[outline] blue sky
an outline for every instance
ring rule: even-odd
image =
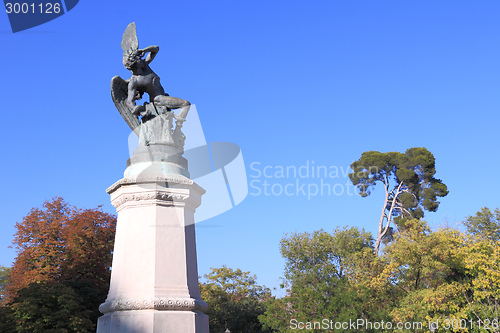
[[[130,77],[122,65],[120,41],[127,24],[135,20],[140,46],[159,45],[161,49],[152,65],[168,93],[195,103],[208,142],[234,142],[241,147],[249,181],[264,180],[255,169],[313,165],[344,170],[366,150],[403,151],[411,147],[426,147],[436,156],[437,177],[447,184],[451,194],[442,199],[438,212],[425,214],[433,229],[445,224],[455,225],[484,206],[499,207],[500,167],[498,128],[500,121],[500,5],[499,1],[322,1],[167,1],[141,2],[125,0],[103,2],[82,0],[72,11],[46,24],[13,35],[5,13],[0,20],[2,78],[1,84],[3,122],[0,148],[3,189],[0,193],[1,218],[0,265],[9,266],[16,255],[11,246],[15,223],[46,200],[60,195],[73,205],[86,209],[102,205],[107,212],[114,212],[105,189],[122,177],[128,155],[127,138],[131,132],[113,105],[109,86],[112,76]],[[355,226],[375,232],[383,193],[378,188],[369,199],[347,194],[347,178],[340,172],[339,177],[329,177],[323,181],[346,191],[340,195],[254,195],[258,191],[249,187],[250,194],[241,204],[226,213],[197,224],[198,263],[200,276],[209,272],[210,267],[226,266],[256,273],[259,283],[278,288],[284,264],[279,252],[279,240],[287,233],[324,229],[331,232],[337,226]],[[320,184],[321,179],[272,178],[267,181],[280,187],[291,183]]]

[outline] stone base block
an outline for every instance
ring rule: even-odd
[[[209,333],[209,325],[208,316],[199,312],[187,311],[172,311],[150,310],[132,310],[128,311],[120,311],[108,313],[98,318],[97,333],[177,333],[181,332],[186,333]]]

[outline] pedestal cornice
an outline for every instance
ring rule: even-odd
[[[141,177],[141,179],[135,179],[125,178],[120,180],[106,190],[111,196],[112,205],[119,211],[125,207],[147,206],[153,204],[160,206],[186,206],[194,209],[201,204],[201,197],[205,192],[205,190],[189,178],[179,175],[161,175],[163,176],[145,177]]]

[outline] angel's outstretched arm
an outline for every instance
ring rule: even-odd
[[[145,59],[146,63],[149,64],[155,57],[159,50],[159,46],[154,45],[150,46],[149,46],[143,49],[138,50],[141,51],[143,55],[149,52],[149,53]]]

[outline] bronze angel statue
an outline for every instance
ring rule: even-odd
[[[174,97],[169,96],[164,90],[160,82],[160,78],[149,66],[159,51],[159,47],[154,45],[139,50],[138,38],[137,40],[135,23],[131,22],[124,32],[121,44],[123,51],[123,66],[132,72],[131,79],[125,80],[118,76],[113,77],[111,84],[112,98],[118,110],[131,129],[139,136],[140,130],[140,122],[138,117],[140,116],[143,123],[150,119],[175,109],[182,108],[180,112],[174,116],[177,121],[177,126],[181,125],[187,115],[190,105],[188,101]],[[136,101],[141,99],[144,93],[148,93],[150,102],[143,105],[136,105]]]

